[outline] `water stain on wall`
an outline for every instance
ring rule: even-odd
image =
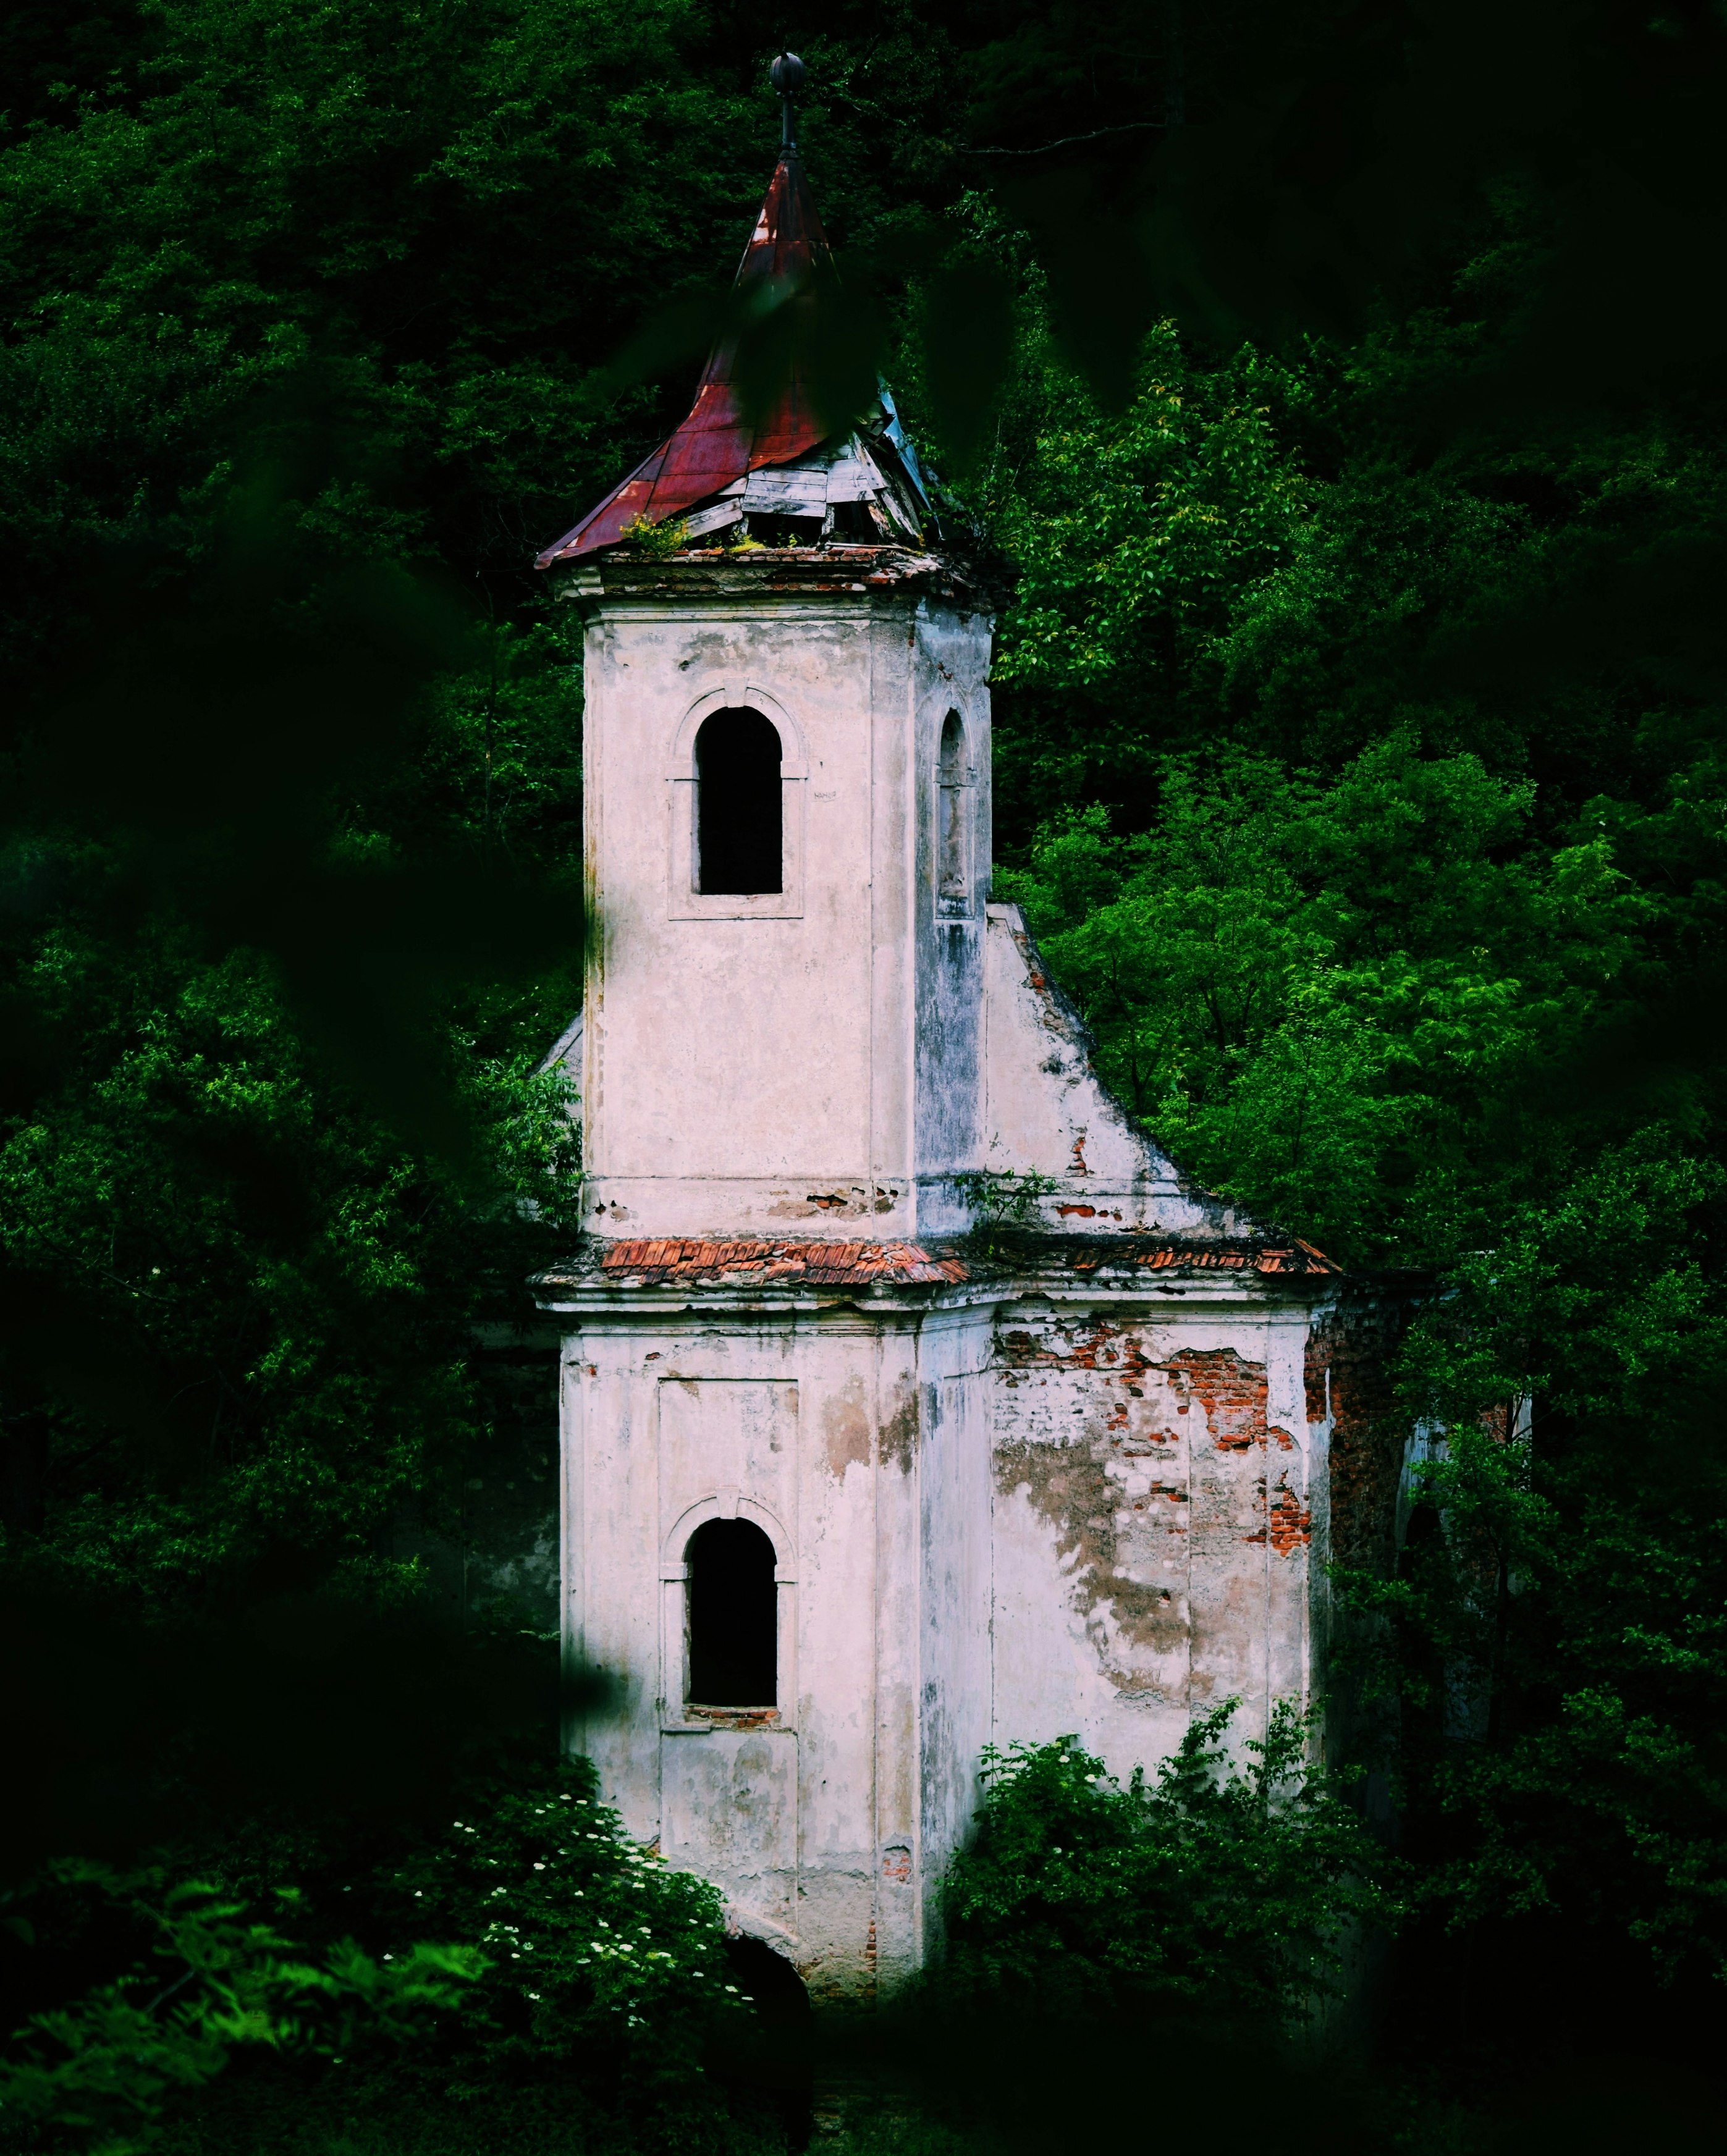
[[[1000,1337],[998,1369],[1002,1385],[1018,1393],[1010,1422],[1026,1434],[998,1445],[995,1464],[999,1489],[1023,1491],[1037,1513],[1052,1525],[1071,1604],[1082,1618],[1104,1673],[1122,1691],[1159,1694],[1173,1674],[1169,1661],[1190,1647],[1190,1526],[1196,1493],[1206,1496],[1228,1456],[1293,1449],[1293,1440],[1267,1423],[1267,1369],[1226,1347],[1156,1358],[1137,1331],[1103,1318],[1008,1331]],[[1272,1538],[1282,1554],[1306,1540],[1306,1512],[1278,1511]],[[1255,1510],[1265,1520],[1264,1482]],[[1248,1540],[1267,1538],[1264,1524]],[[1046,1402],[1025,1397],[1047,1389]]]
[[[863,1377],[854,1373],[824,1399],[821,1412],[824,1456],[828,1472],[841,1481],[852,1464],[868,1467],[872,1457],[871,1414]]]

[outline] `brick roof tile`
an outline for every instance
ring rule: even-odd
[[[899,1284],[956,1284],[969,1276],[964,1263],[957,1260],[934,1260],[917,1245],[905,1243],[733,1241],[720,1243],[694,1238],[620,1241],[606,1246],[600,1263],[604,1276],[627,1276],[645,1286],[681,1282],[719,1285],[722,1278],[749,1276],[776,1280],[799,1279],[814,1286],[862,1286],[877,1281]]]
[[[799,1281],[819,1287],[866,1286],[875,1281],[890,1285],[955,1285],[970,1276],[965,1261],[955,1256],[934,1257],[915,1244],[903,1242],[728,1240],[671,1238],[624,1240],[605,1245],[600,1260],[603,1276],[648,1286],[676,1282],[719,1286],[729,1281]],[[1070,1269],[1084,1273],[1120,1265],[1138,1269],[1249,1270],[1265,1276],[1306,1276],[1336,1272],[1341,1269],[1313,1246],[1298,1240],[1279,1249],[1249,1245],[1153,1243],[1135,1239],[1096,1240],[1067,1245],[1060,1252]]]

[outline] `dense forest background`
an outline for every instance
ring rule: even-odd
[[[7,572],[0,598],[0,1445],[3,1450],[7,1881],[22,1910],[54,1860],[172,1861],[258,1891],[294,1877],[342,1893],[404,1820],[443,1819],[461,1778],[542,1748],[554,1680],[530,1612],[483,1606],[446,1624],[425,1565],[520,1434],[507,1337],[575,1220],[568,1085],[538,1066],[579,1001],[579,684],[571,630],[531,560],[678,418],[778,144],[766,61],[789,43],[810,69],[800,140],[844,277],[844,339],[883,366],[948,490],[951,516],[1015,570],[995,667],[1001,875],[1093,1024],[1111,1082],[1186,1166],[1353,1265],[1421,1286],[1399,1409],[1435,1435],[1400,1575],[1341,1583],[1359,1611],[1362,1756],[1401,1824],[1392,2024],[1482,2087],[1570,2041],[1705,2068],[1727,1964],[1727,1478],[1722,1465],[1727,923],[1723,17],[1705,0],[1095,4],[981,0],[764,9],[747,0],[230,0],[41,4],[0,25],[0,517]],[[0,1939],[11,2018],[74,1994],[119,1949],[80,1917],[51,1956],[25,1914]]]

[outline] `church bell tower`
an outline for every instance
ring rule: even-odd
[[[1332,1393],[1311,1367],[1337,1268],[1187,1183],[1097,1084],[1082,1029],[1045,977],[1015,909],[989,904],[991,591],[937,506],[887,389],[840,425],[795,368],[765,412],[745,404],[736,347],[722,342],[681,427],[540,561],[583,618],[585,844],[590,928],[578,1059],[585,1234],[569,1261],[536,1283],[562,1334],[563,1625],[569,1652],[614,1680],[616,1703],[573,1732],[633,1832],[722,1887],[736,1926],[784,1953],[817,1994],[861,1995],[919,1964],[931,1945],[938,1881],[974,1812],[984,1746],[1077,1731],[1124,1768],[1170,1749],[1196,1707],[1234,1696],[1261,1727],[1272,1697],[1311,1692]],[[784,145],[738,276],[745,303],[808,293],[832,268],[788,124]],[[967,1241],[980,1188],[1015,1174],[1032,1209],[1012,1265]],[[775,63],[789,110],[801,66]]]
[[[624,1816],[667,1856],[720,1881],[742,1925],[780,1947],[820,1988],[856,1993],[921,1958],[928,1859],[940,1864],[969,1811],[988,1697],[974,1677],[988,1609],[946,1612],[938,1630],[913,1620],[954,1563],[983,1563],[988,1519],[986,1440],[945,1488],[907,1473],[932,1397],[957,1436],[967,1416],[968,1314],[928,1330],[930,1296],[954,1283],[915,1239],[967,1224],[960,1177],[982,1161],[983,942],[989,863],[989,601],[943,545],[916,456],[886,391],[855,426],[832,430],[797,374],[768,413],[746,420],[725,346],[711,360],[685,425],[545,559],[584,615],[584,783],[590,935],[580,1065],[589,1269],[552,1296],[582,1327],[566,1367],[567,1509],[582,1543],[572,1622],[583,1655],[624,1684],[626,1711],[583,1733]],[[794,148],[785,146],[738,274],[742,290],[807,287],[830,273],[825,242]],[[671,555],[627,542],[641,519],[682,541]]]
[[[582,1075],[589,1224],[594,1233],[630,1239],[798,1236],[854,1222],[888,1240],[964,1225],[953,1180],[979,1158],[983,904],[989,873],[989,603],[942,547],[915,456],[886,393],[858,426],[825,437],[806,384],[794,376],[774,411],[746,426],[723,347],[710,363],[686,425],[548,558],[578,565],[568,588],[585,610],[585,839],[594,942],[588,969]],[[794,151],[782,156],[739,275],[742,287],[817,280],[827,251]],[[639,518],[684,533],[687,548],[666,560],[605,548]]]

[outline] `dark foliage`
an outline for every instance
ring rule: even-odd
[[[1704,3],[1478,6],[852,4],[767,17],[744,0],[249,5],[13,8],[0,162],[0,1378],[10,1728],[32,1763],[8,1783],[13,1865],[167,1839],[188,1866],[219,1845],[249,1884],[371,1870],[488,1748],[552,1708],[536,1650],[433,1625],[424,1559],[510,1442],[509,1373],[475,1343],[528,1317],[523,1280],[569,1229],[576,1165],[567,1086],[535,1071],[579,993],[579,729],[568,634],[527,564],[678,412],[771,158],[778,115],[760,78],[782,38],[810,66],[802,135],[843,277],[762,336],[764,367],[794,329],[854,368],[881,350],[926,443],[1020,572],[998,660],[999,850],[1130,1105],[1197,1171],[1364,1266],[1393,1265],[1435,1284],[1406,1354],[1405,1411],[1429,1433],[1398,1575],[1355,1580],[1357,1728],[1377,1726],[1417,1886],[1406,1997],[1467,1994],[1476,2057],[1503,2028],[1563,2048],[1601,1996],[1658,1999],[1632,2048],[1693,2041],[1723,1955],[1719,1479],[1709,1464],[1721,1342],[1724,553],[1722,18]],[[1077,1958],[1084,1895],[1036,1918]],[[28,1996],[94,1981],[95,1946]]]

